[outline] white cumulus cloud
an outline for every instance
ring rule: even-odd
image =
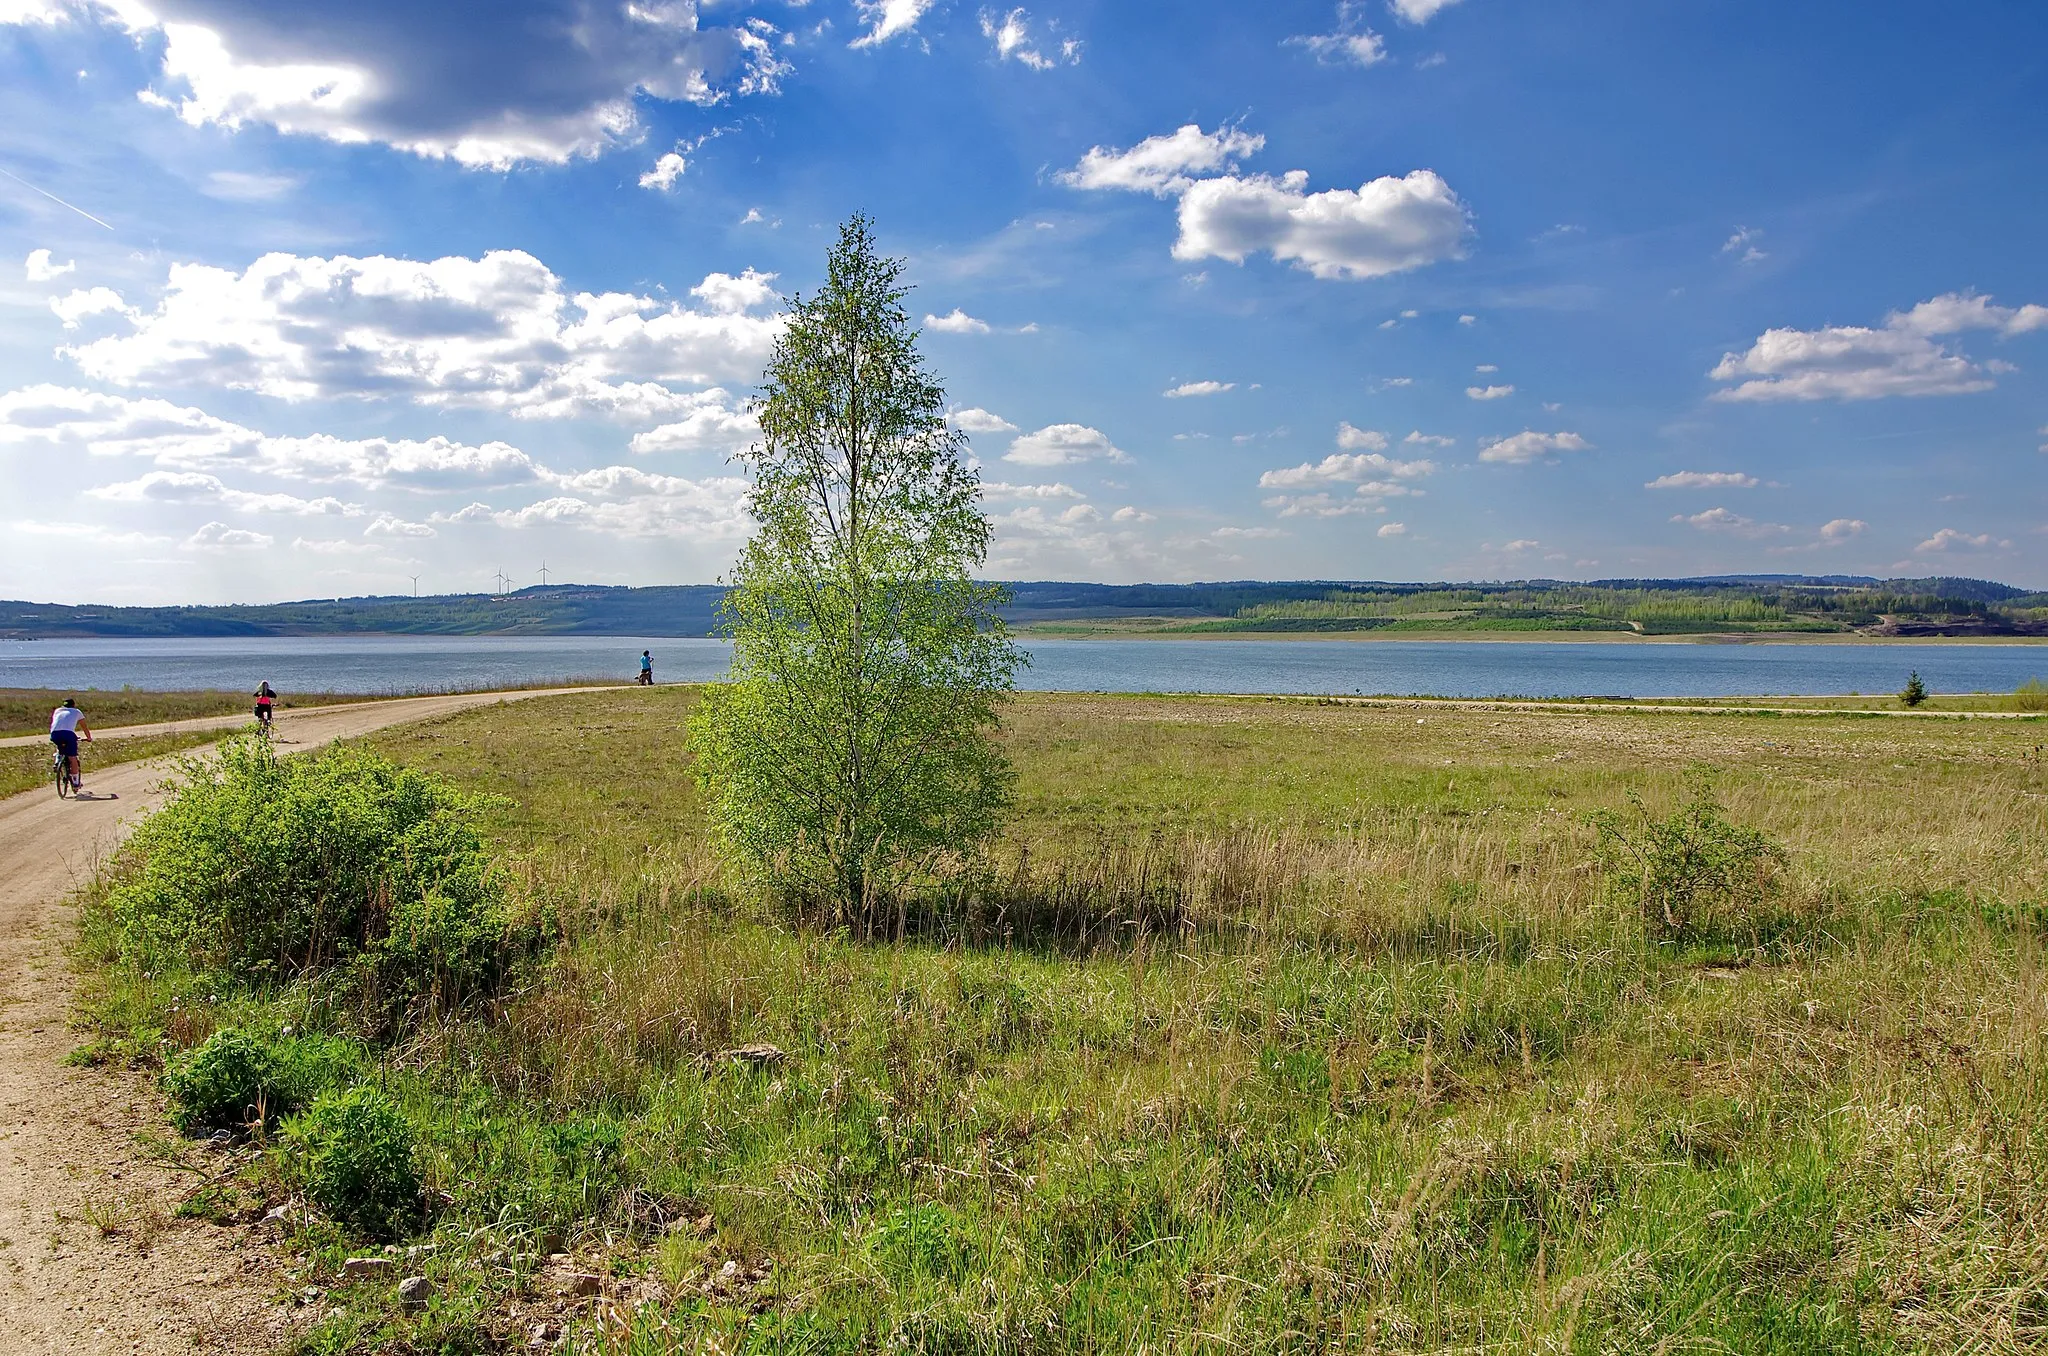
[[[1339,424],[1335,442],[1344,450],[1327,455],[1319,461],[1266,470],[1258,482],[1261,489],[1287,491],[1263,499],[1262,504],[1282,517],[1330,517],[1366,513],[1384,513],[1383,500],[1425,494],[1414,482],[1435,473],[1435,463],[1425,458],[1403,460],[1384,455],[1390,439],[1383,432],[1359,428],[1346,421]],[[1349,498],[1330,493],[1332,487],[1351,486]]]
[[[2008,339],[2048,327],[2048,307],[2031,303],[2017,308],[1996,306],[1989,297],[1951,292],[1887,316],[1882,327],[1830,326],[1810,331],[1785,328],[1766,330],[1745,353],[1728,352],[1708,375],[1716,381],[1738,383],[1715,392],[1713,399],[1742,402],[1794,400],[1864,400],[1898,396],[1935,396],[1979,392],[1993,387],[1992,373],[2009,369],[1994,361],[1982,365],[1938,341],[1970,330],[1988,330]]]
[[[1724,255],[1734,255],[1740,263],[1748,264],[1758,262],[1767,257],[1767,253],[1754,243],[1764,235],[1761,230],[1745,226],[1739,226],[1721,247],[1720,253]]]
[[[47,282],[75,271],[75,260],[59,264],[54,262],[52,251],[46,248],[39,248],[30,252],[25,259],[24,270],[26,280],[30,282]]]
[[[109,311],[123,315],[128,330],[60,349],[87,375],[116,385],[227,386],[285,399],[403,397],[422,404],[494,408],[528,419],[603,414],[644,423],[691,414],[699,398],[670,386],[757,376],[781,327],[780,316],[755,312],[774,299],[773,275],[712,273],[692,291],[702,309],[627,293],[571,293],[539,259],[519,251],[494,251],[475,259],[454,256],[424,262],[384,257],[265,255],[240,272],[197,264],[174,264],[154,310],[134,308],[112,293],[74,305],[68,319]]]
[[[984,498],[1006,500],[1083,500],[1087,497],[1076,488],[1061,482],[1046,484],[1023,484],[1000,482],[983,482],[979,488]]]
[[[1054,466],[1076,464],[1097,460],[1121,462],[1130,459],[1105,434],[1091,427],[1074,423],[1062,423],[1047,426],[1020,436],[1014,440],[1004,459],[1024,466]]]
[[[1894,312],[1887,317],[1886,327],[1931,336],[1947,335],[1973,330],[1989,330],[2008,337],[2048,328],[2048,306],[2029,304],[2018,307],[1997,306],[1989,296],[1971,293],[1950,293],[1921,302],[1906,312]]]
[[[976,407],[969,407],[954,411],[948,416],[954,426],[969,434],[989,434],[1012,433],[1018,431],[1018,426],[987,410]]]
[[[1483,462],[1518,465],[1528,464],[1557,453],[1590,450],[1593,444],[1575,432],[1542,433],[1526,430],[1521,433],[1501,438],[1483,439],[1478,459]]]
[[[345,439],[323,434],[296,436],[265,434],[189,407],[157,399],[139,399],[44,384],[0,394],[0,445],[46,448],[92,456],[146,459],[162,469],[213,473],[252,472],[260,479],[282,479],[425,491],[533,484],[549,474],[520,450],[498,441],[474,446],[439,437],[422,440],[377,438]]]
[[[1680,489],[1754,488],[1760,483],[1756,477],[1743,473],[1682,471],[1663,475],[1645,483],[1645,488],[1654,490]]]
[[[867,30],[848,45],[856,48],[871,47],[913,31],[926,12],[933,8],[937,0],[855,0],[855,7],[863,24],[867,25]]]
[[[305,0],[77,0],[39,6],[46,21],[53,15],[128,31],[160,65],[157,82],[140,96],[194,126],[217,125],[231,130],[254,124],[346,144],[374,143],[474,167],[506,168],[522,162],[560,163],[636,140],[643,134],[642,100],[713,105],[735,96],[773,94],[790,68],[779,53],[777,28],[761,19],[703,28],[690,0],[506,0],[485,16],[462,7],[381,0],[334,4]],[[14,15],[0,7],[0,23],[38,17],[15,0]]]
[[[1289,44],[1305,47],[1318,61],[1333,64],[1353,64],[1367,68],[1385,61],[1388,56],[1383,38],[1364,25],[1361,16],[1363,7],[1359,0],[1338,0],[1335,31],[1326,34],[1298,36],[1287,40]]]
[[[1154,135],[1121,152],[1098,144],[1085,153],[1075,167],[1058,175],[1059,181],[1071,187],[1089,190],[1119,190],[1145,192],[1164,197],[1184,191],[1195,182],[1194,175],[1232,170],[1237,162],[1263,149],[1265,138],[1227,125],[1210,134],[1191,122],[1169,134]]]
[[[684,416],[634,435],[629,445],[633,452],[641,454],[672,451],[721,451],[729,454],[751,443],[760,431],[754,410],[739,404],[721,388],[711,388],[688,397],[693,405]]]
[[[1476,401],[1489,401],[1503,398],[1514,393],[1515,387],[1511,384],[1500,384],[1502,385],[1469,386],[1464,390],[1467,397]]]
[[[117,502],[144,503],[217,503],[240,511],[305,516],[361,516],[364,507],[329,496],[306,498],[285,493],[258,493],[230,488],[216,476],[201,472],[151,471],[135,479],[99,486],[86,491],[87,496]]]
[[[670,151],[660,156],[651,169],[640,175],[638,182],[639,187],[662,191],[668,191],[680,180],[687,170],[687,158],[679,151]]]
[[[430,538],[437,535],[437,530],[429,524],[407,520],[389,513],[381,513],[365,529],[363,535],[367,537],[418,538]]]
[[[1388,436],[1383,432],[1358,428],[1347,421],[1341,421],[1336,434],[1337,445],[1341,448],[1354,451],[1361,449],[1384,451],[1389,445]]]
[[[1952,528],[1942,528],[1913,548],[1916,553],[1927,554],[1970,553],[2012,548],[2012,541],[1995,539],[1990,533],[1968,533]]]
[[[1458,0],[1389,0],[1389,8],[1402,22],[1413,25],[1425,24],[1443,10],[1455,4]]]
[[[1010,60],[1035,70],[1049,70],[1060,64],[1078,64],[1082,47],[1078,40],[1068,39],[1051,48],[1051,55],[1033,34],[1031,16],[1022,8],[1013,8],[1006,12],[984,9],[979,16],[982,33],[994,46],[998,60]]]
[[[1830,545],[1840,545],[1858,536],[1867,529],[1868,524],[1859,519],[1837,518],[1824,524],[1818,532],[1823,543]]]
[[[1361,280],[1417,268],[1461,256],[1469,225],[1465,208],[1443,179],[1428,169],[1370,180],[1356,190],[1336,189],[1310,193],[1305,170],[1280,175],[1228,176],[1197,180],[1182,193],[1174,257],[1185,260],[1216,257],[1239,263],[1254,252],[1265,252],[1323,279]]]
[[[1381,538],[1395,538],[1408,535],[1409,530],[1403,522],[1389,522],[1380,526],[1377,530],[1376,535]]]
[[[928,314],[924,317],[924,328],[945,333],[962,334],[988,334],[992,327],[986,322],[970,315],[956,306],[951,312],[943,316]]]
[[[1170,399],[1208,396],[1227,392],[1235,388],[1236,383],[1211,380],[1199,380],[1180,384],[1163,391],[1162,396]]]
[[[452,514],[432,516],[429,521],[440,525],[481,524],[519,530],[554,524],[602,535],[641,539],[708,538],[737,542],[750,530],[745,505],[749,482],[739,477],[718,477],[700,481],[652,476],[636,481],[620,477],[611,482],[619,497],[601,499],[595,491],[550,497],[519,508],[497,509],[478,502]]]
[[[1719,532],[1755,538],[1786,533],[1790,530],[1787,526],[1760,522],[1722,507],[1717,507],[1689,515],[1673,515],[1670,521],[1688,525],[1703,531]]]
[[[98,286],[88,289],[74,290],[60,297],[50,298],[49,307],[67,330],[80,328],[85,320],[104,315],[124,316],[132,319],[137,313],[127,305],[119,293],[105,286]]]
[[[226,551],[267,548],[276,540],[269,534],[233,527],[218,521],[211,521],[200,527],[183,545],[188,549],[198,551]]]

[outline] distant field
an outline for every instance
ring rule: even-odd
[[[336,1305],[305,1348],[330,1353],[516,1346],[551,1300],[523,1279],[560,1249],[620,1299],[587,1349],[617,1351],[1585,1350],[1886,1351],[2039,1349],[2048,1281],[2048,723],[1629,711],[1585,705],[1523,710],[1192,698],[1026,696],[1013,706],[1006,735],[1022,777],[1018,812],[988,879],[965,910],[902,917],[903,939],[865,940],[726,893],[708,849],[682,728],[695,692],[669,687],[480,709],[375,738],[394,757],[505,798],[491,825],[527,896],[562,920],[558,957],[500,1009],[420,1032],[387,1055],[381,1075],[425,1138],[430,1187],[448,1195],[418,1263],[437,1288],[423,1314],[335,1271],[347,1243],[309,1233]],[[1659,924],[1588,815],[1671,810],[1688,767],[1710,768],[1728,816],[1783,845],[1778,891],[1675,932]],[[318,989],[270,993],[231,976],[107,973],[91,1002],[102,1042],[148,1052],[220,1024],[329,1023]],[[751,1073],[719,1052],[764,1041],[787,1052],[780,1067]]]

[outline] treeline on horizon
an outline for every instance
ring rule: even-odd
[[[1150,629],[1190,633],[1397,630],[1623,630],[1643,634],[1732,631],[2048,634],[2048,596],[1993,581],[1954,577],[1882,580],[1867,577],[1767,575],[1679,579],[1541,580],[1417,583],[1316,581],[1116,585],[1041,581],[1013,583],[1005,618],[1022,625],[1158,620]],[[121,637],[250,637],[318,634],[703,636],[717,634],[721,585],[639,586],[550,585],[510,593],[312,599],[271,604],[141,607],[0,602],[0,638]]]

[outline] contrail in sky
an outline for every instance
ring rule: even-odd
[[[5,169],[0,167],[0,174],[5,176],[60,205],[111,231],[115,229],[109,223],[65,200],[34,185]]]

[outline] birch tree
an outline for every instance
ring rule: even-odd
[[[723,851],[756,884],[834,906],[844,918],[865,912],[943,856],[969,852],[996,829],[1012,795],[1013,774],[995,738],[1000,708],[1023,658],[995,611],[1006,591],[977,581],[991,535],[963,437],[946,422],[944,392],[921,358],[903,300],[902,263],[877,254],[870,220],[858,215],[843,224],[820,291],[793,299],[756,403],[762,436],[742,457],[753,479],[747,507],[757,526],[727,580],[723,619],[735,645],[729,680],[708,690],[692,721],[696,768]]]

